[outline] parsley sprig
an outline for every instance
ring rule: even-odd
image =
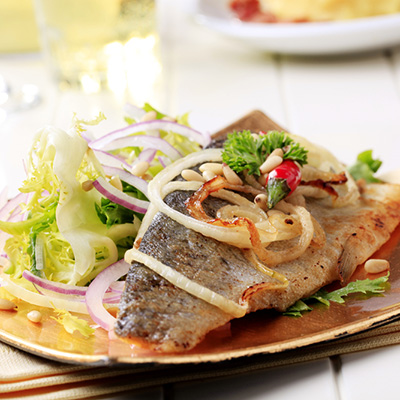
[[[372,156],[372,150],[366,150],[358,155],[355,164],[351,165],[348,170],[355,180],[364,179],[367,183],[380,182],[374,175],[380,167],[383,162],[378,159],[374,159]]]
[[[224,149],[222,155],[222,161],[235,171],[240,172],[247,170],[249,174],[260,175],[259,167],[261,166],[272,151],[281,147],[284,151],[284,159],[289,159],[297,162],[301,165],[307,164],[307,150],[303,148],[300,144],[295,142],[284,132],[270,131],[266,134],[260,134],[258,138],[254,137],[249,129],[239,132],[234,132],[229,134],[224,144]]]
[[[344,297],[348,296],[349,294],[358,293],[369,295],[380,294],[386,290],[388,286],[389,273],[386,275],[372,280],[368,279],[351,282],[346,286],[331,292],[328,292],[324,289],[317,291],[314,295],[298,301],[286,310],[283,314],[287,316],[301,317],[303,312],[311,311],[312,307],[308,304],[314,302],[319,302],[329,307],[330,302],[344,303],[345,301]]]

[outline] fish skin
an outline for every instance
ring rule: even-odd
[[[323,201],[308,199],[307,208],[326,231],[327,241],[323,248],[309,247],[303,255],[296,260],[278,265],[273,268],[286,276],[290,283],[285,290],[264,290],[264,283],[274,282],[271,278],[256,270],[245,258],[241,250],[190,230],[158,212],[141,242],[140,251],[149,254],[195,281],[236,302],[245,297],[248,302],[248,312],[269,308],[283,311],[299,299],[310,295],[322,287],[336,280],[346,281],[358,265],[366,260],[388,239],[400,220],[400,186],[375,184],[367,185],[360,200],[353,205],[340,208],[327,207]],[[229,321],[232,317],[219,309],[177,288],[141,264],[134,263],[128,274],[115,329],[117,335],[156,351],[165,352],[182,352],[190,349],[203,340],[206,334]],[[190,193],[177,191],[168,195],[165,200],[168,205],[187,215],[184,202]],[[209,197],[204,203],[205,210],[211,215],[222,205],[221,200]],[[275,243],[268,247],[278,249],[287,244]]]

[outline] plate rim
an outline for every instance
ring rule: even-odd
[[[399,13],[339,21],[315,22],[292,24],[294,23],[279,23],[269,24],[265,23],[245,22],[231,16],[218,16],[205,12],[200,8],[201,4],[210,0],[194,0],[193,4],[189,9],[189,13],[196,22],[201,25],[230,38],[242,40],[256,47],[275,50],[279,52],[279,45],[275,46],[268,40],[292,40],[295,45],[307,39],[322,40],[328,39],[342,38],[349,35],[353,36],[368,33],[373,36],[374,33],[380,34],[385,33],[384,37],[374,38],[368,46],[367,41],[359,44],[359,50],[373,49],[385,46],[392,46],[400,43],[400,11]],[[340,48],[325,48],[325,51],[319,50],[312,50],[312,45],[303,44],[303,50],[297,52],[295,46],[281,45],[283,53],[287,47],[292,52],[301,54],[314,53],[340,53]],[[342,52],[350,51],[350,44],[343,44]],[[355,50],[355,46],[351,45],[351,50]],[[259,44],[262,39],[265,43]]]
[[[192,354],[159,354],[134,357],[130,355],[117,356],[103,355],[84,355],[58,350],[40,345],[33,345],[27,340],[18,338],[14,335],[0,329],[0,340],[4,343],[31,354],[55,361],[84,366],[108,366],[152,364],[157,365],[178,365],[208,363],[214,363],[256,355],[271,355],[315,345],[322,345],[327,342],[339,341],[343,338],[347,338],[377,327],[383,326],[400,318],[400,303],[382,309],[377,315],[364,317],[356,322],[347,323],[333,329],[326,329],[320,332],[312,333],[296,339],[290,339],[265,345],[259,345],[216,353]]]

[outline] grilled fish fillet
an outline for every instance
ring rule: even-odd
[[[365,187],[360,199],[354,204],[340,208],[327,207],[322,201],[308,199],[307,208],[324,229],[327,238],[325,246],[321,248],[309,247],[304,254],[294,261],[283,263],[273,268],[288,278],[289,284],[286,289],[272,290],[267,287],[274,280],[255,269],[238,248],[217,241],[188,229],[160,212],[155,217],[140,243],[140,251],[150,255],[196,282],[236,302],[246,298],[250,312],[262,309],[275,309],[283,311],[299,299],[310,295],[322,287],[336,280],[348,281],[357,266],[362,263],[387,241],[400,220],[400,186],[386,184],[372,184]],[[141,264],[133,263],[128,274],[115,328],[116,335],[153,350],[163,352],[181,352],[192,348],[202,341],[206,334],[231,320],[232,316],[176,287]],[[175,209],[188,215],[184,202],[190,193],[177,191],[167,196],[165,202]],[[223,204],[218,198],[208,198],[203,204],[208,215],[213,215]]]

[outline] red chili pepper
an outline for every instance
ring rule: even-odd
[[[278,202],[286,197],[294,191],[301,182],[301,172],[299,167],[294,161],[290,160],[284,160],[282,163],[268,174],[267,181],[266,185],[268,193],[268,208],[270,209],[274,207]]]

